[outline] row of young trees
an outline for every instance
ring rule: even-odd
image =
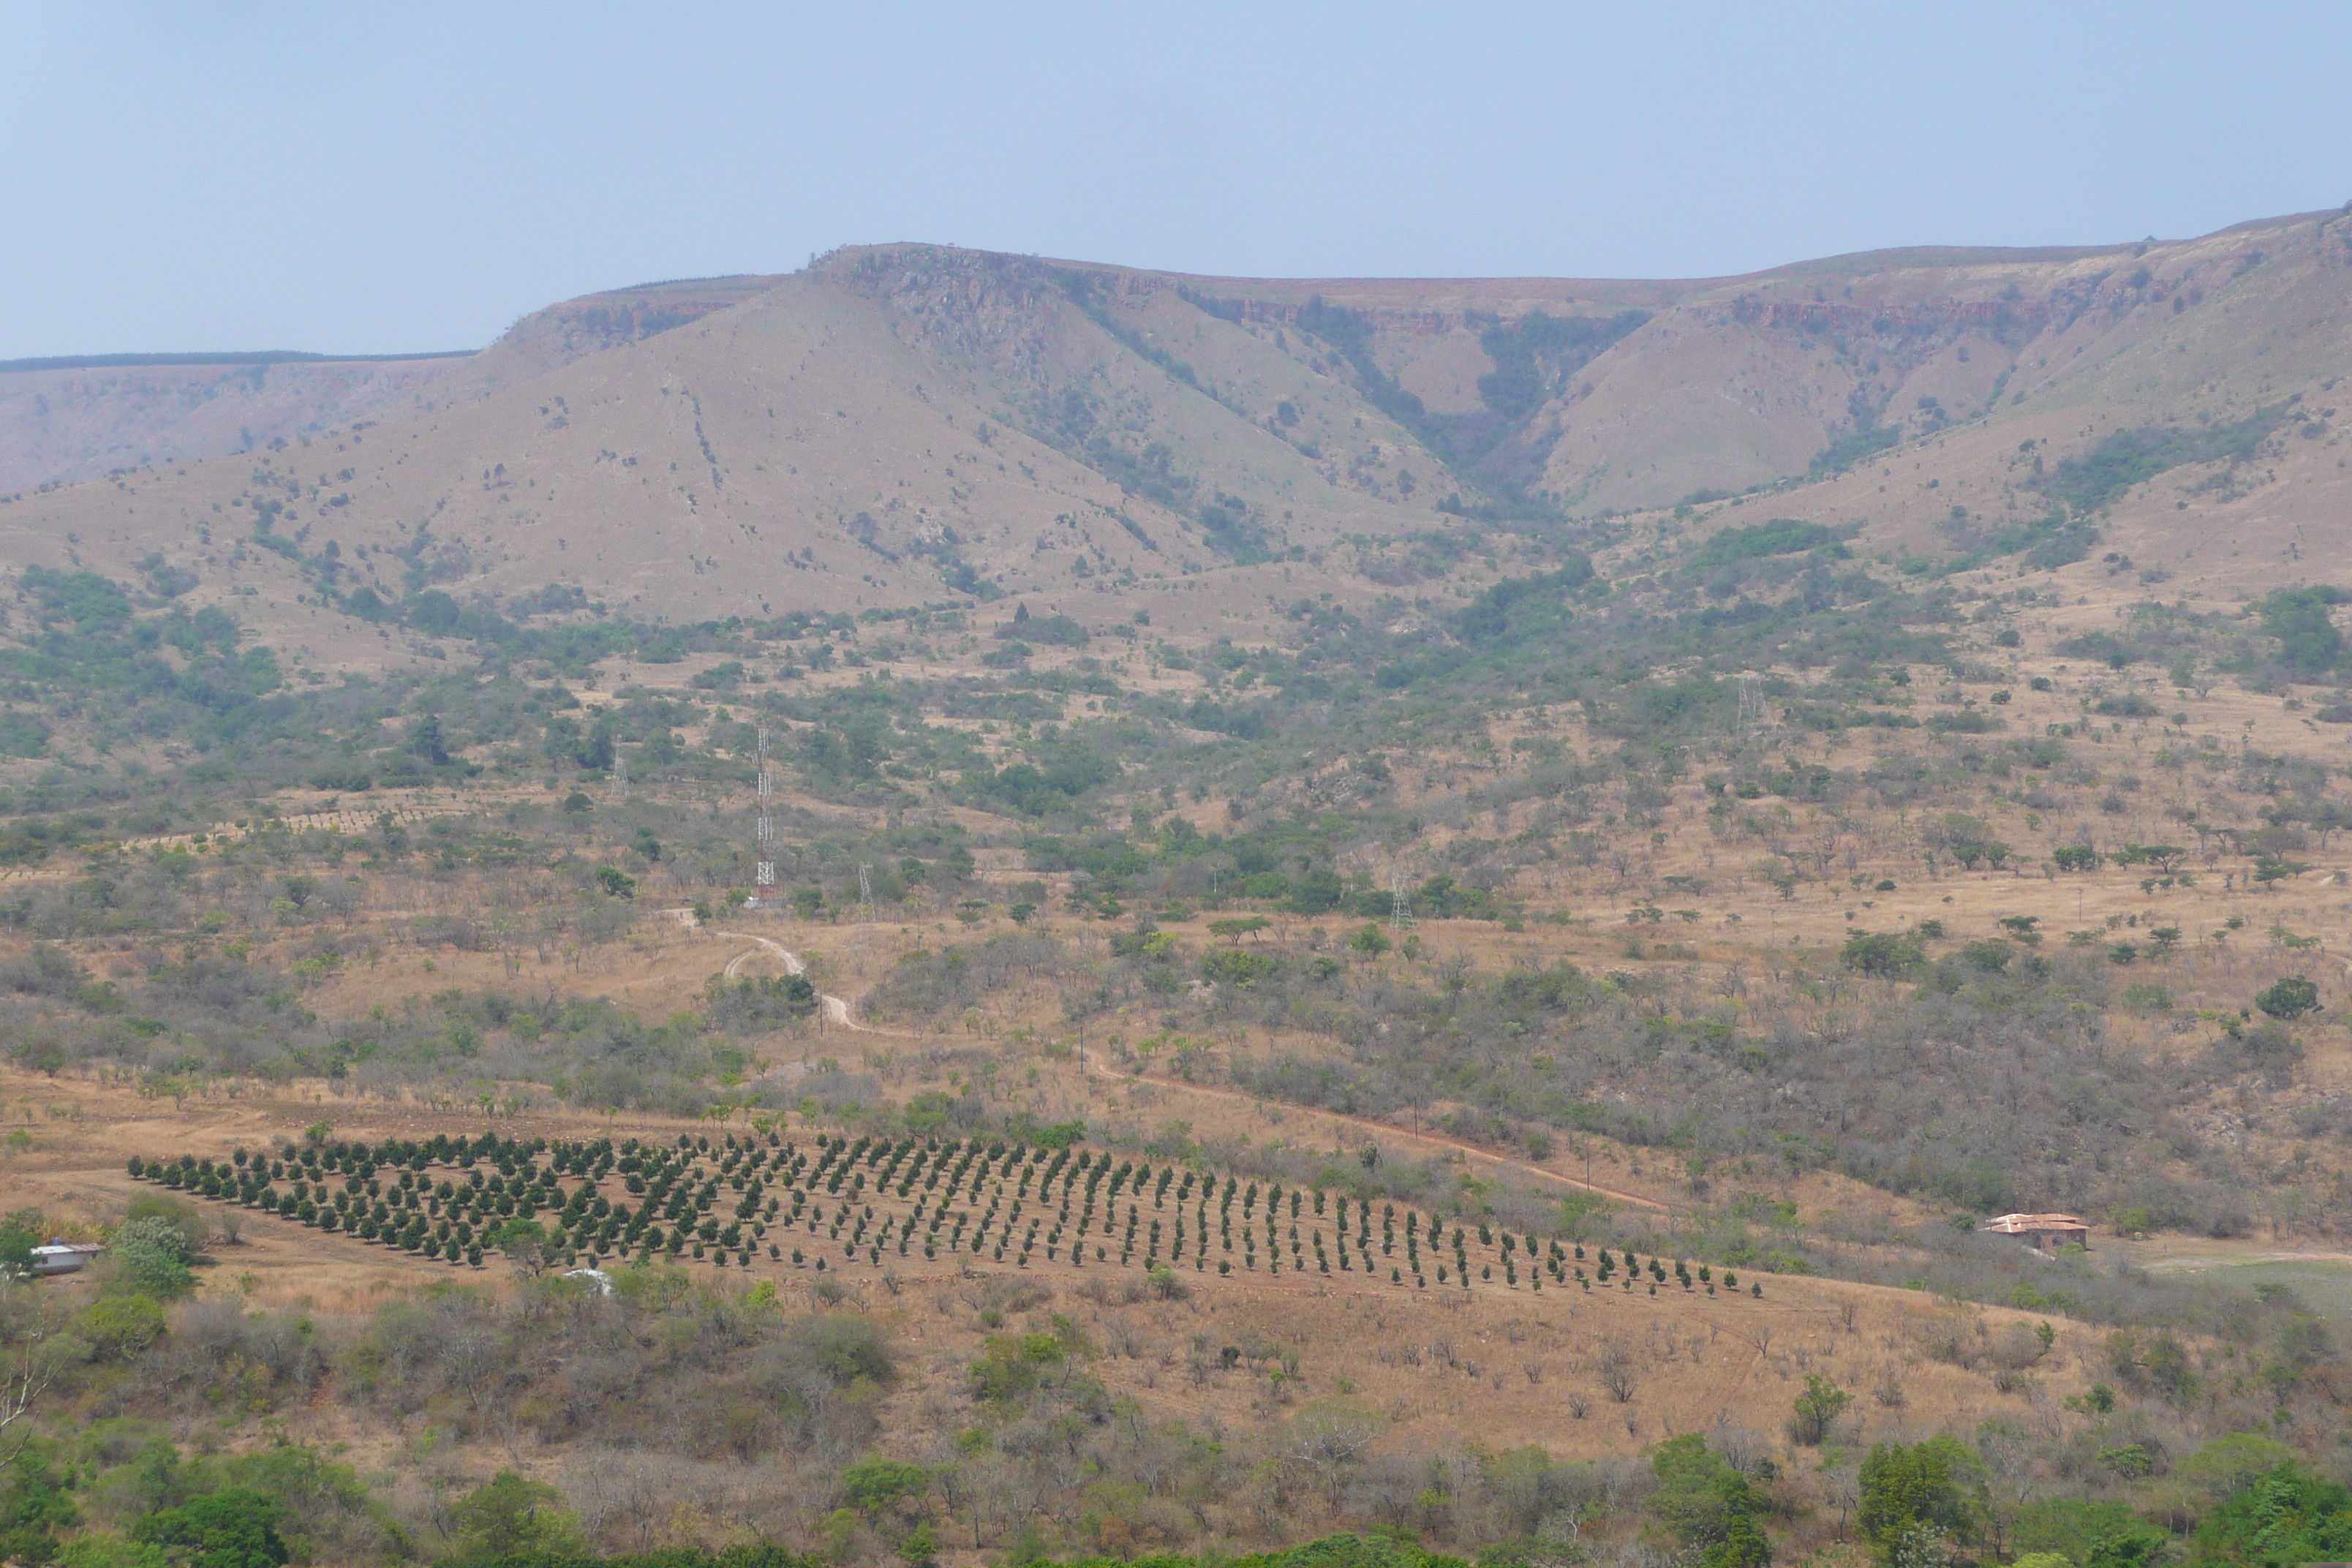
[[[1034,1142],[822,1133],[806,1152],[773,1128],[742,1136],[679,1134],[677,1142],[504,1141],[495,1132],[366,1143],[313,1136],[257,1153],[240,1147],[226,1160],[130,1158],[134,1178],[448,1263],[481,1268],[486,1250],[501,1250],[527,1266],[687,1255],[722,1268],[781,1262],[800,1227],[839,1248],[843,1261],[966,1253],[1016,1264],[1108,1265],[1208,1271],[1214,1234],[1216,1274],[1266,1272],[1360,1273],[1392,1286],[1527,1289],[1566,1288],[1739,1295],[1737,1272],[1602,1247],[1590,1259],[1584,1241],[1499,1228],[1482,1215],[1447,1216],[1360,1197],[1170,1161],[1155,1166],[1080,1145],[1077,1124],[1048,1130]],[[810,1264],[808,1249],[792,1245],[792,1266]]]

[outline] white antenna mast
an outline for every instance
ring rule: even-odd
[[[772,858],[776,826],[769,808],[773,788],[768,767],[766,731],[763,725],[757,730],[757,800],[755,831],[755,894],[749,902],[751,908],[769,908],[778,903],[776,870]]]
[[[874,919],[872,904],[871,863],[860,863],[857,868],[859,900],[849,946],[850,952],[860,952],[864,951],[866,935]]]

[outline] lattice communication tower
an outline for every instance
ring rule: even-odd
[[[755,892],[748,903],[752,908],[776,908],[781,901],[773,857],[776,836],[776,824],[772,813],[775,789],[769,767],[766,731],[763,725],[757,731],[757,752],[755,836]]]
[[[1752,676],[1743,676],[1738,680],[1738,724],[1743,733],[1751,733],[1764,726],[1767,715],[1761,680]]]

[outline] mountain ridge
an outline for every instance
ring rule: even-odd
[[[190,604],[217,603],[328,662],[397,657],[390,628],[350,611],[356,588],[393,605],[425,587],[502,603],[558,584],[617,613],[671,621],[1040,595],[1101,626],[1150,607],[1207,632],[1210,604],[1261,603],[1307,588],[1366,605],[1389,590],[1362,563],[1396,541],[1469,537],[1479,517],[1546,531],[1701,528],[1739,497],[1768,493],[1776,512],[1859,531],[1858,547],[1927,559],[1966,553],[2049,512],[2039,461],[2079,458],[2116,432],[2246,419],[2259,407],[2300,408],[2263,464],[2188,460],[2101,500],[2106,534],[2220,590],[2257,589],[2301,572],[2305,535],[2341,521],[2330,367],[2352,362],[2352,222],[2342,212],[2255,221],[2191,241],[2099,247],[1917,248],[1813,261],[1726,280],[1236,279],[914,244],[844,247],[801,271],[646,284],[550,305],[463,360],[146,372],[0,374],[0,429],[26,430],[28,399],[74,384],[86,450],[123,408],[184,439],[236,429],[243,451],[175,458],[0,502],[0,563],[135,576],[157,561],[193,581]],[[292,531],[291,548],[247,549],[260,501]],[[239,411],[261,405],[308,424],[262,441]],[[21,466],[61,448],[56,439],[0,444]]]

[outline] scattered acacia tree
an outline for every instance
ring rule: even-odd
[[[1818,1447],[1824,1441],[1836,1420],[1851,1404],[1853,1394],[1818,1374],[1807,1374],[1805,1389],[1795,1398],[1790,1436],[1802,1446]]]
[[[507,1258],[520,1275],[525,1278],[537,1277],[549,1266],[553,1251],[548,1231],[536,1221],[516,1217],[492,1231],[484,1238]]]
[[[930,1473],[921,1466],[877,1456],[859,1460],[843,1471],[840,1485],[842,1501],[848,1507],[871,1517],[901,1500],[920,1495],[930,1486]]]
[[[1389,1425],[1380,1415],[1350,1400],[1337,1397],[1318,1400],[1306,1407],[1292,1422],[1286,1445],[1289,1458],[1315,1477],[1333,1508],[1338,1508],[1345,1492],[1347,1474]]]
[[[1616,1402],[1622,1404],[1631,1403],[1638,1385],[1632,1359],[1621,1346],[1611,1344],[1603,1347],[1599,1364],[1599,1374],[1602,1385]]]
[[[2255,1004],[2265,1015],[2285,1021],[2293,1021],[2316,1010],[2319,1005],[2319,992],[2315,983],[2299,974],[2281,978],[2255,996]]]

